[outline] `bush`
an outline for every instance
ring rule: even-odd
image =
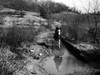
[[[24,60],[15,60],[15,59],[17,55],[13,53],[8,49],[10,48],[6,46],[6,48],[2,48],[1,46],[0,51],[0,75],[13,75],[13,73],[17,70],[21,70],[25,65]]]
[[[0,25],[3,25],[3,17],[4,16],[0,15]]]
[[[15,26],[11,28],[10,28],[5,38],[5,43],[10,46],[12,47],[16,47],[20,46],[22,42],[33,42],[34,40],[34,36],[36,32],[32,31],[29,27],[29,29],[21,28],[19,28]]]
[[[40,8],[40,16],[47,19],[47,12],[45,8],[41,7]]]

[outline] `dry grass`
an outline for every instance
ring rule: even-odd
[[[0,35],[0,42],[1,44],[5,43],[7,45],[17,47],[21,45],[21,43],[26,42],[32,42],[36,41],[34,40],[36,35],[37,35],[39,31],[33,30],[35,29],[30,27],[26,28],[20,28],[16,26],[15,26],[11,28],[1,28]]]
[[[14,72],[18,70],[21,70],[25,65],[25,64],[24,60],[20,60],[19,58],[19,60],[15,60],[15,59],[17,56],[17,55],[11,52],[9,47],[5,47],[7,48],[0,48],[0,75],[13,75]]]

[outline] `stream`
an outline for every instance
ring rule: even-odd
[[[55,56],[51,56],[46,58],[46,60],[43,65],[44,69],[49,73],[53,75],[62,75],[69,74],[73,74],[77,75],[78,74],[79,75],[81,75],[80,73],[82,73],[82,75],[83,75],[84,73],[84,75],[88,73],[89,75],[90,70],[89,66],[85,64],[80,61],[77,60],[74,56],[70,55],[68,51],[66,50],[64,50],[64,54],[59,58],[58,58]],[[78,73],[77,74],[76,74],[74,73]]]

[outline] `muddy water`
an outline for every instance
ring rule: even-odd
[[[47,57],[45,63],[44,62],[43,66],[48,73],[56,75],[61,75],[70,74],[77,73],[81,73],[85,75],[86,74],[90,72],[90,70],[89,66],[88,66],[80,61],[79,61],[73,56],[69,54],[67,50],[66,49],[63,56],[62,54],[62,61],[60,61],[61,64],[60,65],[59,62],[59,58],[57,62],[55,62],[54,58],[55,60],[55,56]],[[57,70],[57,65],[58,63],[59,65]],[[82,74],[78,74],[80,75]]]

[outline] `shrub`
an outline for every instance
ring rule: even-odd
[[[41,7],[40,8],[40,16],[44,18],[47,18],[47,12],[45,8]]]
[[[1,46],[0,51],[0,75],[13,75],[13,73],[17,70],[21,70],[25,65],[24,60],[15,60],[16,54],[12,53],[9,49],[10,48],[6,46],[6,48],[2,48]]]
[[[22,42],[33,42],[34,40],[34,36],[36,32],[32,31],[29,27],[29,29],[25,28],[18,28],[17,26],[13,26],[15,27],[10,28],[5,38],[6,39],[5,43],[10,46],[12,47],[16,47],[20,46]]]

